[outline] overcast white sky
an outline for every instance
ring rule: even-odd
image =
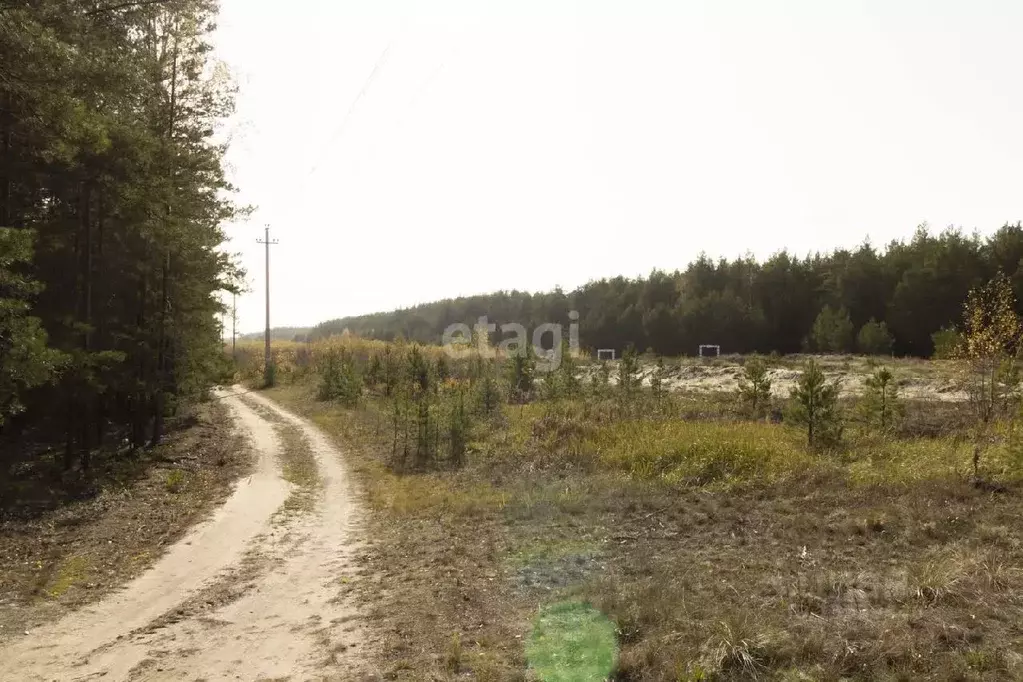
[[[258,331],[264,324],[262,225],[269,222],[281,244],[272,250],[273,326],[314,324],[327,319],[500,289],[570,289],[593,278],[683,267],[697,255],[766,257],[785,246],[798,254],[910,236],[919,222],[989,232],[1023,217],[1023,85],[1018,40],[1023,31],[1023,4],[1012,0],[740,1],[536,1],[223,0],[217,50],[236,75],[240,91],[229,162],[240,200],[259,207],[251,222],[227,230],[250,275],[252,291],[239,300],[239,330]]]

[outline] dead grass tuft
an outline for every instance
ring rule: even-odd
[[[708,672],[717,672],[727,676],[753,680],[760,678],[765,673],[770,657],[769,647],[777,637],[764,629],[765,625],[748,614],[738,617],[733,617],[720,622],[714,636],[710,638],[705,646]]]

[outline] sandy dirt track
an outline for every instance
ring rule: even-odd
[[[161,680],[358,679],[362,673],[361,638],[354,609],[343,596],[345,581],[354,573],[353,558],[357,550],[359,510],[339,452],[317,428],[262,397],[236,387],[218,394],[230,407],[238,427],[248,434],[259,456],[254,474],[240,481],[231,497],[209,520],[193,528],[154,567],[105,600],[27,634],[0,650],[0,680]],[[319,482],[311,509],[301,513],[281,513],[293,487],[284,478],[278,455],[281,445],[276,429],[254,406],[296,427],[316,460]]]

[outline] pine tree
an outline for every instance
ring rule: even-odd
[[[438,383],[441,384],[445,382],[450,376],[450,367],[446,358],[441,354],[437,359],[435,365],[435,373]]]
[[[474,387],[476,399],[476,408],[478,413],[488,417],[495,414],[500,406],[501,402],[501,393],[498,384],[491,371],[486,371]]]
[[[563,340],[562,343],[560,357],[560,364],[554,373],[556,374],[561,394],[565,397],[570,398],[575,398],[581,393],[581,386],[578,374],[579,371],[576,360],[572,354],[571,349],[567,340]]]
[[[813,448],[827,448],[835,446],[840,442],[843,428],[838,406],[839,386],[838,382],[828,382],[817,361],[811,360],[805,365],[796,387],[792,390],[790,414],[793,421],[806,427],[808,445]]]
[[[450,459],[453,467],[458,468],[464,466],[469,431],[471,427],[469,415],[465,408],[464,399],[464,391],[459,389],[455,394],[450,416],[449,432],[450,452]]]
[[[40,284],[19,273],[19,269],[31,263],[33,235],[31,231],[0,227],[0,427],[4,424],[6,417],[20,413],[25,407],[20,397],[26,390],[52,380],[65,360],[63,355],[47,347],[47,337],[39,319],[29,315],[30,302],[40,289]]]
[[[626,394],[632,394],[639,386],[639,373],[640,369],[638,353],[633,345],[629,344],[625,349],[618,366],[618,386],[621,391]]]
[[[562,397],[562,387],[559,373],[554,370],[544,372],[541,387],[541,392],[542,396],[545,400],[552,401],[557,400]]]
[[[413,344],[409,352],[406,365],[409,383],[417,394],[429,392],[432,381],[431,369],[427,359],[418,345]]]
[[[659,401],[662,396],[664,386],[665,366],[663,358],[658,357],[656,363],[655,368],[650,377],[650,385],[651,391],[656,401]]]
[[[381,383],[384,373],[384,368],[379,355],[380,354],[374,353],[371,357],[366,373],[366,382],[369,386],[374,387]]]
[[[52,386],[39,388],[26,403],[23,387],[18,390],[28,418],[62,424],[67,465],[78,455],[84,469],[110,421],[130,427],[134,445],[162,440],[164,419],[179,402],[203,396],[224,369],[217,315],[224,311],[217,292],[237,290],[243,274],[219,248],[225,240],[221,225],[239,216],[223,172],[224,145],[213,138],[218,123],[233,111],[233,85],[213,62],[210,41],[218,9],[212,0],[112,5],[106,8],[64,0],[41,0],[4,7],[0,28],[0,226],[38,234],[37,248],[25,274],[45,287],[31,300],[28,318],[39,319],[49,348],[66,358]],[[43,336],[34,331],[28,335],[37,343]]]
[[[536,362],[532,346],[527,343],[512,354],[508,372],[508,377],[512,398],[519,403],[528,402],[534,389],[535,383]]]
[[[754,418],[762,415],[770,406],[772,384],[765,362],[760,358],[755,356],[747,359],[743,368],[743,373],[738,382],[737,392],[740,400]]]
[[[331,348],[326,350],[324,357],[321,361],[320,374],[321,378],[318,396],[321,401],[337,401],[348,407],[355,407],[362,398],[363,386],[363,381],[358,371],[354,357],[351,352],[344,348]]]
[[[384,351],[382,365],[383,365],[382,378],[384,385],[384,393],[386,397],[391,397],[396,391],[401,383],[402,376],[405,371],[403,356],[397,351],[392,352],[391,347],[387,346]]]
[[[605,393],[610,382],[611,370],[611,365],[609,361],[605,360],[598,360],[598,364],[595,371],[592,376],[591,383],[592,390],[599,396]]]
[[[865,391],[860,401],[859,409],[866,422],[880,429],[883,434],[892,430],[904,413],[904,406],[899,398],[897,384],[891,371],[885,367],[881,367],[864,380]]]

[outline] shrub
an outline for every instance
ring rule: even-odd
[[[165,487],[167,491],[173,494],[180,492],[184,485],[185,479],[185,475],[183,471],[179,469],[174,469],[167,473],[165,481]]]
[[[934,346],[933,359],[950,359],[954,358],[962,342],[961,334],[954,328],[944,328],[930,335]]]
[[[894,340],[884,321],[878,322],[872,317],[860,330],[857,336],[857,344],[859,351],[867,355],[891,355]]]
[[[791,393],[791,402],[790,417],[796,423],[807,427],[807,443],[812,448],[826,448],[835,446],[840,442],[843,428],[838,406],[839,385],[838,381],[828,382],[818,363],[811,359],[805,366],[796,386]]]
[[[852,345],[853,325],[846,310],[842,308],[835,310],[829,306],[825,306],[816,319],[812,328],[810,340],[813,350],[825,352],[845,352],[850,350]]]

